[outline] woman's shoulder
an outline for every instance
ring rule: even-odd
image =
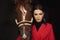
[[[45,23],[49,26],[52,26],[52,23]]]
[[[53,27],[52,23],[46,23],[46,27],[51,28]]]

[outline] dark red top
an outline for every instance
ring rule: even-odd
[[[46,24],[43,23],[37,32],[36,27],[34,24],[32,27],[32,40],[55,40],[53,29],[51,24],[48,23]],[[17,36],[17,40],[21,40],[21,39],[20,35],[18,38]]]

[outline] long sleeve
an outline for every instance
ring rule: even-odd
[[[55,38],[53,30],[52,25],[50,25],[49,37],[49,40],[55,40]]]

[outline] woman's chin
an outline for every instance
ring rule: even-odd
[[[41,22],[41,20],[37,20],[36,22]]]

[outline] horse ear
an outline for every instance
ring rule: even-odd
[[[44,17],[43,21],[46,23],[46,19]]]

